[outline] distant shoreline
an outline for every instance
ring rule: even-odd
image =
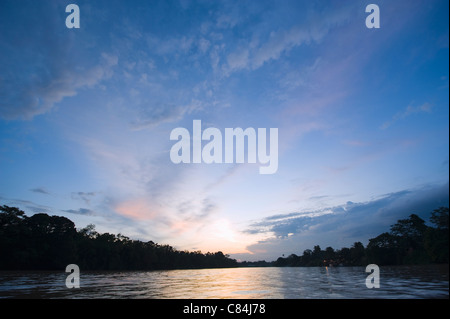
[[[430,220],[436,227],[427,226],[424,220],[413,214],[391,226],[391,230],[371,239],[366,247],[360,242],[356,242],[349,248],[334,249],[330,247],[323,249],[318,245],[304,251],[302,256],[294,254],[269,262],[264,260],[251,262],[247,261],[238,262],[222,252],[180,251],[168,245],[161,245],[151,241],[145,242],[134,240],[120,234],[98,233],[93,224],[78,230],[69,218],[38,213],[29,217],[17,207],[0,206],[0,270],[56,270],[63,269],[70,264],[76,264],[80,269],[95,271],[136,271],[190,269],[199,269],[257,267],[311,267],[318,266],[327,267],[364,266],[375,263],[379,266],[408,265],[449,264],[449,208],[441,207],[431,212]]]

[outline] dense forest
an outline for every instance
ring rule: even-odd
[[[262,266],[276,266],[280,267],[291,266],[364,266],[371,263],[382,265],[449,263],[449,209],[445,206],[431,212],[430,222],[435,226],[427,226],[424,220],[414,214],[405,219],[398,220],[396,224],[392,225],[390,231],[371,239],[366,247],[360,242],[356,242],[349,248],[335,249],[328,247],[324,250],[318,245],[304,251],[301,256],[292,254],[287,257],[281,257],[272,262],[261,261],[255,262],[238,262],[221,252],[211,253],[180,251],[168,245],[160,245],[151,241],[145,242],[134,240],[120,234],[98,233],[93,224],[78,230],[69,218],[38,213],[28,218],[20,208],[0,206],[0,270],[41,270],[64,269],[68,264],[75,263],[83,270],[143,270]]]
[[[50,216],[41,212],[30,217],[16,207],[0,206],[0,270],[43,270],[64,269],[69,264],[76,263],[82,270],[139,270],[237,267],[237,262],[221,252],[209,253],[179,251],[168,245],[160,245],[151,241],[145,242],[131,239],[125,236],[106,233],[101,234],[95,231],[94,224],[78,230],[69,218],[58,216]]]

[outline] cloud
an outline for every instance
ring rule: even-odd
[[[29,120],[37,115],[46,113],[65,98],[75,96],[80,89],[92,87],[112,76],[112,67],[118,64],[117,56],[103,53],[99,56],[86,59],[87,63],[80,63],[84,43],[74,44],[74,35],[58,32],[61,28],[60,16],[57,12],[61,9],[59,5],[46,2],[42,5],[29,3],[22,6],[11,6],[12,12],[8,12],[0,18],[0,28],[2,32],[0,48],[0,118],[11,120]],[[31,15],[23,10],[30,10],[30,6],[35,7]],[[98,62],[93,65],[88,64],[92,60]],[[49,16],[55,17],[55,19],[43,18]],[[11,29],[10,24],[16,26]]]
[[[203,198],[179,199],[175,198],[173,201],[167,202],[160,199],[154,200],[147,196],[139,197],[120,200],[114,199],[111,208],[117,215],[110,219],[114,222],[120,220],[120,225],[113,225],[117,232],[124,232],[124,228],[130,228],[130,235],[147,240],[151,240],[163,243],[167,243],[180,249],[189,249],[193,246],[200,244],[204,247],[209,245],[214,247],[213,241],[217,241],[217,237],[223,229],[223,224],[217,213],[218,209],[217,205],[212,199],[207,197]],[[206,244],[204,238],[210,238]],[[218,249],[216,244],[214,249]]]
[[[367,245],[368,239],[375,237],[383,232],[389,231],[390,226],[400,219],[405,218],[411,214],[417,214],[428,223],[429,213],[436,208],[449,205],[449,184],[442,185],[427,185],[421,188],[404,190],[384,195],[369,201],[360,203],[348,202],[344,204],[319,210],[272,215],[251,224],[244,232],[250,234],[271,234],[270,238],[247,247],[248,250],[259,255],[272,260],[284,254],[301,254],[304,249],[311,249],[315,244],[323,247],[330,246],[336,249],[349,246],[356,241],[360,241]]]
[[[95,192],[83,192],[79,191],[81,192],[72,192],[71,194],[71,198],[77,200],[81,200],[88,205],[92,202],[90,201],[98,194]]]
[[[217,17],[217,19],[216,26],[219,28],[232,28],[238,24],[239,20],[236,13],[232,14],[232,13],[228,14],[222,14]]]
[[[75,72],[65,69],[65,65],[58,62],[58,58],[55,57],[53,61],[51,57],[49,62],[38,66],[39,70],[35,74],[19,73],[15,74],[10,78],[11,82],[0,89],[0,117],[10,120],[22,119],[27,121],[37,115],[45,113],[52,109],[58,103],[67,97],[76,96],[78,89],[95,86],[102,80],[110,77],[112,64],[110,59],[104,63],[82,71]],[[50,73],[46,78],[43,74]]]
[[[198,41],[198,46],[200,50],[202,53],[206,53],[209,48],[211,44],[207,39],[201,38]]]
[[[51,194],[44,188],[42,187],[38,187],[36,188],[30,189],[31,192],[43,194],[47,195]]]
[[[324,34],[313,34],[308,30],[304,28],[296,26],[288,30],[282,30],[270,33],[269,39],[265,41],[262,45],[255,47],[248,45],[248,47],[241,47],[236,49],[227,55],[226,64],[222,67],[226,76],[227,76],[234,72],[244,69],[250,69],[255,70],[261,67],[265,63],[271,60],[278,60],[282,54],[299,45],[311,43],[311,41],[318,41]]]
[[[178,211],[177,216],[181,216],[184,221],[195,222],[203,222],[210,216],[217,211],[217,206],[211,199],[207,197],[200,201],[194,200],[189,200],[181,202],[177,207]]]
[[[36,213],[45,213],[50,215],[54,214],[58,211],[63,212],[80,215],[91,216],[96,216],[97,214],[93,211],[89,209],[84,208],[80,208],[76,210],[73,209],[63,210],[56,209],[55,207],[51,207],[44,205],[38,204],[32,201],[19,199],[8,199],[0,196],[0,200],[5,203],[9,206],[17,207],[25,211],[27,214],[31,212],[35,214]],[[42,193],[40,188],[37,188],[37,193]],[[43,194],[49,194],[48,192]]]
[[[77,210],[70,209],[68,210],[63,210],[63,212],[65,212],[73,214],[89,216],[94,216],[96,215],[95,212],[89,209],[84,208],[80,208]]]
[[[247,68],[249,61],[249,53],[248,49],[240,49],[236,51],[231,53],[227,56],[227,70],[228,72],[232,72],[236,70]]]
[[[174,57],[177,54],[185,54],[194,46],[196,42],[195,38],[191,36],[187,37],[186,36],[169,38],[170,39],[161,39],[153,35],[148,35],[145,40],[150,50],[154,52],[159,55],[163,56],[167,58],[170,55]]]
[[[143,103],[138,112],[138,118],[132,122],[132,128],[137,129],[151,128],[156,126],[159,124],[169,122],[174,122],[182,119],[185,114],[190,112],[193,110],[185,106],[166,103],[150,103],[150,102],[146,105]]]
[[[397,121],[402,120],[414,114],[421,113],[430,113],[432,109],[432,105],[430,103],[426,102],[418,106],[415,106],[409,105],[402,111],[397,113],[393,116],[391,120],[386,121],[380,128],[384,130],[388,128],[397,122]]]
[[[10,206],[18,207],[28,214],[30,211],[34,213],[45,213],[49,214],[51,213],[53,209],[51,207],[43,205],[38,204],[28,200],[18,199],[10,199],[0,196],[0,200],[2,200],[3,204]]]
[[[284,52],[288,51],[294,47],[303,44],[308,44],[314,41],[315,42],[319,41],[326,32],[314,33],[302,27],[294,27],[289,30],[284,30],[271,33],[268,41],[263,44],[262,46],[257,49],[252,59],[252,68],[256,69],[262,66],[266,62],[273,60],[277,60]]]
[[[146,220],[155,218],[155,214],[152,210],[149,202],[142,198],[140,199],[128,200],[120,203],[115,207],[115,211],[119,214],[126,217],[136,220]]]
[[[205,188],[205,191],[210,190],[223,184],[232,177],[236,175],[236,174],[244,167],[238,164],[234,164],[227,168],[226,171],[215,180],[207,185]]]
[[[307,13],[302,19],[304,20],[288,28],[284,27],[277,30],[265,30],[265,32],[253,32],[252,36],[245,42],[241,40],[239,47],[227,55],[227,63],[224,67],[225,75],[229,75],[233,72],[245,69],[255,70],[261,67],[266,63],[277,60],[294,48],[303,45],[310,45],[320,43],[329,32],[333,28],[347,22],[352,13],[354,6],[343,6],[330,12],[329,9],[326,13],[312,11],[308,4],[303,9]],[[243,46],[241,42],[247,43],[247,46]],[[221,21],[229,21],[222,17]]]

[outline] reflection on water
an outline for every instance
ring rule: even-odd
[[[123,272],[85,272],[81,270],[80,279],[81,289],[68,289],[65,285],[65,280],[68,273],[40,272],[0,272],[0,298],[101,298],[232,298],[357,298],[449,298],[449,288],[448,265],[444,266],[412,266],[380,267],[380,289],[368,289],[365,284],[366,276],[365,267],[347,267],[325,268],[321,267],[301,268],[244,268],[155,271]]]

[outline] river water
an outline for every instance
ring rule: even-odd
[[[260,299],[279,298],[283,299],[300,298],[344,298],[348,299],[365,298],[401,299],[406,298],[449,298],[449,285],[448,266],[434,266],[410,266],[380,267],[380,288],[367,289],[365,281],[368,275],[365,271],[365,267],[334,267],[286,268],[266,267],[218,269],[113,272],[80,272],[80,288],[67,288],[65,283],[68,272],[0,272],[0,298],[167,298],[186,299],[205,298],[225,298]]]

